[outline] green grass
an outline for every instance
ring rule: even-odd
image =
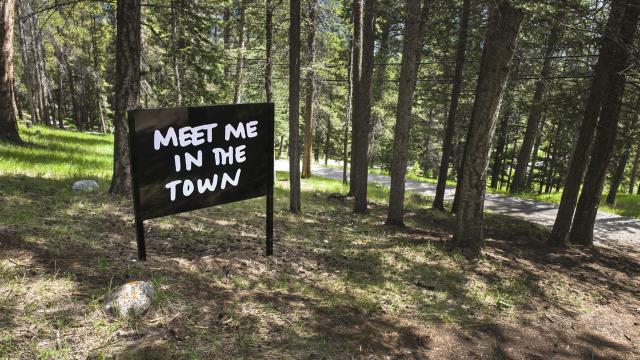
[[[113,142],[112,135],[96,135],[72,131],[66,131],[40,126],[35,126],[28,129],[21,126],[21,137],[29,144],[25,146],[19,146],[4,144],[0,144],[0,175],[22,175],[52,179],[70,179],[89,178],[105,182],[110,180],[112,168]]]

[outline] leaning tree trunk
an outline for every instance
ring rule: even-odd
[[[126,111],[130,108],[134,108],[138,106],[140,87],[141,26],[141,5],[140,0],[118,0],[117,7],[116,62],[115,98],[114,121],[115,128],[114,155],[114,165],[111,185],[109,193],[129,196],[131,193],[130,151],[127,140]]]
[[[301,177],[306,178],[311,177],[312,136],[314,111],[315,75],[314,67],[315,59],[315,38],[316,34],[315,23],[315,1],[311,1],[309,6],[308,31],[307,43],[308,53],[306,81],[306,95],[304,119],[304,144],[303,161]]]
[[[624,93],[625,79],[625,74],[619,71],[612,75],[602,106],[597,126],[597,132],[589,164],[573,221],[569,237],[570,242],[585,245],[592,245],[594,225],[610,158],[614,148],[622,98]],[[639,19],[640,7],[637,1],[629,1],[624,12],[621,30],[616,39],[621,51],[619,55],[613,59],[616,68],[625,69],[628,65]]]
[[[513,111],[513,104],[515,97],[510,98],[509,94],[515,91],[517,84],[517,78],[519,75],[520,62],[516,62],[511,74],[508,76],[514,81],[509,81],[505,93],[507,96],[507,102],[503,112],[504,116],[501,122],[501,132],[496,146],[500,148],[498,161],[497,168],[495,161],[492,170],[492,178],[490,186],[493,188],[494,182],[493,175],[498,173],[497,180],[499,177],[500,189],[502,189],[503,181],[503,173],[506,165],[505,160],[508,151],[509,144],[508,127]],[[463,180],[462,177],[463,172],[464,158],[466,155],[466,141],[462,151],[461,159],[458,169],[456,186],[452,206],[452,213],[456,214],[460,199],[461,188]],[[470,123],[467,127],[466,139],[469,138]],[[497,117],[502,110],[500,109],[496,115]]]
[[[300,162],[299,135],[300,69],[300,0],[290,0],[289,51],[289,154],[290,178],[290,211],[298,214],[301,210],[300,187]]]
[[[459,205],[457,211],[457,222],[452,245],[461,249],[469,255],[474,256],[478,254],[483,244],[483,217],[486,173],[491,145],[498,111],[507,82],[521,23],[524,15],[522,11],[516,8],[508,1],[501,1],[491,5],[488,25],[485,37],[485,44],[480,66],[480,72],[475,93],[475,100],[471,116],[463,165],[462,183],[460,189]]]
[[[407,0],[405,7],[405,24],[403,36],[403,49],[399,81],[398,98],[396,113],[396,122],[394,130],[393,158],[391,166],[391,174],[389,204],[386,223],[390,225],[403,226],[404,199],[406,170],[408,159],[409,136],[411,124],[412,103],[417,80],[418,68],[421,55],[421,44],[426,35],[426,24],[431,2],[430,0],[424,0],[421,10],[419,0]]]
[[[354,198],[354,213],[361,213],[367,210],[368,161],[368,151],[369,129],[371,121],[371,102],[374,53],[375,31],[375,0],[366,0],[364,5],[362,21],[362,33],[361,64],[360,73],[355,100],[355,104],[358,108],[357,116],[354,115],[352,123],[352,175],[353,182],[352,186]]]
[[[561,36],[561,23],[556,23],[551,31],[545,48],[544,59],[540,75],[535,87],[534,95],[528,117],[523,143],[520,149],[515,169],[513,181],[510,189],[510,193],[515,194],[525,191],[527,168],[532,152],[533,146],[538,134],[544,110],[544,103],[546,99],[549,82],[549,77],[552,71],[553,55],[559,43]]]
[[[237,104],[241,102],[241,96],[243,76],[244,57],[245,45],[246,17],[247,0],[241,0],[240,11],[239,26],[238,33],[238,51],[236,63],[235,81],[234,88],[234,103]]]
[[[6,0],[0,3],[0,141],[18,143],[22,142],[17,127],[15,110],[13,104],[13,32],[15,8],[15,0]]]
[[[455,129],[458,104],[462,86],[462,79],[465,57],[471,1],[469,0],[464,0],[462,8],[458,33],[456,56],[456,61],[452,88],[451,93],[449,110],[442,143],[442,155],[439,169],[438,178],[433,204],[433,208],[443,210],[444,208],[444,198],[449,166],[453,148],[453,138],[455,134]]]
[[[623,70],[626,63],[625,57],[627,52],[626,48],[619,38],[621,33],[626,9],[634,0],[613,0],[604,36],[602,40],[598,61],[596,65],[594,75],[586,105],[584,115],[567,174],[559,208],[549,240],[549,246],[564,246],[570,231],[578,196],[584,177],[585,170],[594,136],[597,122],[604,99],[611,96],[610,91],[615,89],[616,79]],[[614,110],[613,105],[609,104],[608,111]],[[594,168],[594,173],[602,170]],[[590,217],[585,212],[583,216]],[[598,191],[596,188],[589,191]],[[594,199],[590,197],[589,202]],[[595,185],[591,180],[591,185]],[[587,219],[582,219],[588,223]]]
[[[611,180],[608,193],[606,197],[605,203],[608,205],[615,205],[615,203],[618,191],[624,175],[624,171],[628,162],[630,155],[630,147],[627,147],[620,156],[620,159],[619,159],[615,169],[611,175]]]

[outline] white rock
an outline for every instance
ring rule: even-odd
[[[142,315],[150,307],[155,296],[155,289],[151,283],[143,281],[133,281],[119,287],[108,296],[105,306],[105,311],[117,316],[126,316],[130,315],[137,316]]]
[[[97,182],[93,180],[81,180],[74,182],[74,183],[72,187],[73,190],[78,191],[86,191],[88,192],[98,190],[99,186]]]

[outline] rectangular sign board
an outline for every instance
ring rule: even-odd
[[[274,165],[274,108],[272,103],[248,104],[129,110],[128,115],[134,204],[138,235],[139,258],[145,259],[143,224],[144,220],[267,195],[267,253],[271,253],[268,234],[272,229],[272,200]]]

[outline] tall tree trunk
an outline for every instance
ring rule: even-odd
[[[360,75],[358,81],[357,92],[354,97],[354,109],[356,105],[359,111],[354,114],[352,125],[352,155],[351,159],[353,185],[352,183],[351,187],[354,197],[354,213],[361,213],[367,210],[368,161],[368,143],[369,129],[371,121],[371,102],[375,35],[375,0],[365,0],[362,19],[362,36],[361,59]]]
[[[521,146],[516,164],[515,172],[510,192],[514,194],[525,191],[527,168],[532,152],[533,147],[539,131],[540,125],[545,108],[545,104],[549,82],[549,76],[551,75],[553,60],[553,56],[560,41],[561,33],[562,19],[553,26],[548,38],[544,54],[544,59],[539,78],[536,83],[534,95],[528,117],[527,124],[522,146]]]
[[[19,103],[18,100],[15,82],[15,78],[12,78],[12,100],[14,108],[14,110],[18,117],[21,121],[25,119],[23,119],[23,114]]]
[[[57,103],[57,107],[58,127],[62,129],[64,128],[63,109],[63,66],[60,61],[58,64],[58,76],[57,80],[58,80]]]
[[[389,40],[390,36],[392,21],[387,15],[381,27],[379,48],[374,61],[376,65],[375,74],[375,79],[372,83],[372,96],[371,105],[374,106],[378,104],[382,101],[385,87],[386,67],[390,52]],[[382,130],[382,115],[380,111],[377,111],[372,114],[369,130],[369,139],[367,155],[368,163],[371,163],[373,153],[377,139]]]
[[[514,7],[509,1],[490,2],[490,10],[489,21],[484,40],[485,44],[480,66],[480,72],[475,93],[475,100],[471,116],[463,165],[462,183],[460,190],[459,205],[457,209],[457,222],[452,245],[462,249],[469,255],[477,255],[483,245],[483,217],[486,173],[493,134],[498,111],[507,82],[518,35],[524,12]]]
[[[0,3],[0,141],[16,143],[22,143],[18,130],[16,120],[16,116],[13,104],[14,93],[13,92],[13,34],[15,7],[15,0],[5,0]]]
[[[273,14],[274,8],[270,0],[266,0],[265,9],[266,7],[265,26],[265,37],[266,41],[265,50],[266,63],[265,70],[265,86],[266,102],[273,102],[272,78],[273,60],[272,56],[273,36]]]
[[[110,193],[127,196],[131,194],[130,151],[127,140],[126,113],[127,109],[138,107],[140,88],[141,26],[141,5],[140,0],[118,0],[117,5],[116,64],[115,99],[114,119],[115,131],[114,154],[114,165]]]
[[[102,133],[106,133],[106,127],[105,123],[103,106],[102,89],[101,82],[99,76],[93,75],[93,80],[95,95],[95,99],[97,107],[98,114],[99,128]],[[99,70],[99,49],[97,43],[96,32],[97,34],[96,20],[94,16],[92,24],[93,26],[92,37],[92,48],[93,68],[95,73],[97,74]]]
[[[426,34],[426,24],[431,4],[431,0],[424,0],[421,9],[420,0],[407,0],[405,8],[405,24],[403,36],[403,45],[396,114],[396,122],[394,130],[393,158],[391,166],[391,174],[389,204],[386,223],[390,225],[403,226],[403,219],[406,171],[408,159],[409,136],[411,124],[412,105],[421,54],[421,46]]]
[[[581,194],[576,209],[569,237],[570,242],[585,245],[593,245],[593,230],[608,167],[615,143],[621,105],[626,79],[623,72],[619,71],[612,75],[607,92],[603,101],[597,126],[597,131]],[[624,12],[621,29],[616,41],[620,48],[620,55],[612,59],[616,63],[615,67],[621,70],[626,69],[628,65],[634,41],[640,13],[640,7],[638,1],[629,1]]]
[[[40,110],[41,120],[47,125],[52,125],[49,111],[50,107],[49,99],[51,99],[48,79],[46,75],[46,70],[44,60],[45,56],[41,33],[37,25],[35,17],[33,19],[32,30],[31,28],[33,34],[32,39],[34,42],[33,48],[38,82],[38,89],[40,100]]]
[[[630,176],[629,183],[629,187],[628,194],[633,194],[634,191],[636,178],[638,173],[638,169],[640,168],[640,142],[636,141],[637,142],[636,146],[636,150],[634,160],[631,171]]]
[[[26,86],[28,93],[28,99],[29,111],[31,118],[31,122],[34,124],[40,123],[37,108],[37,99],[35,82],[34,78],[35,74],[34,71],[24,71],[23,74],[24,78],[23,80]],[[18,20],[17,22],[20,41],[21,43],[21,54],[23,67],[26,69],[32,69],[35,67],[31,60],[29,48],[31,43],[25,30],[25,25],[22,20]],[[23,1],[17,5],[18,14],[18,18],[20,18],[22,13],[26,12],[24,8],[28,4]]]
[[[349,130],[349,125],[351,117],[352,103],[353,89],[354,76],[353,78],[354,59],[353,55],[354,51],[352,44],[349,44],[348,57],[348,83],[347,96],[344,113],[343,142],[343,184],[347,184],[347,167],[349,156],[348,150]]]
[[[570,231],[575,209],[588,160],[598,118],[605,98],[612,102],[610,91],[616,88],[615,84],[626,63],[625,57],[627,52],[624,44],[620,40],[624,16],[631,0],[613,0],[604,36],[601,43],[601,47],[584,113],[584,115],[566,177],[563,191],[559,208],[549,240],[549,246],[564,246]],[[608,104],[607,111],[613,111],[616,105]],[[597,189],[590,189],[590,191],[597,191]],[[595,173],[600,171],[594,168]],[[589,216],[585,212],[584,216]]]
[[[433,208],[443,210],[444,208],[444,197],[448,175],[448,171],[453,148],[453,138],[455,134],[455,129],[459,97],[461,92],[465,59],[466,48],[471,1],[469,0],[464,0],[462,7],[458,32],[455,68],[451,93],[449,110],[442,143],[442,155],[438,175],[438,179],[433,204]]]
[[[225,56],[225,63],[223,71],[225,78],[228,78],[230,75],[230,65],[228,60],[230,47],[231,43],[231,10],[229,6],[225,6],[223,14],[223,45]]]
[[[495,190],[498,186],[499,181],[502,175],[504,163],[505,150],[508,140],[508,128],[512,110],[511,100],[507,95],[501,116],[498,132],[497,140],[492,169],[490,187]]]
[[[330,154],[330,142],[332,131],[331,116],[327,116],[326,130],[325,143],[325,157],[324,162],[325,166],[328,165],[328,161]],[[330,96],[330,101],[333,101],[333,96]]]
[[[244,57],[245,45],[246,17],[246,10],[247,0],[241,0],[240,10],[240,15],[238,29],[238,42],[235,78],[234,93],[234,103],[237,104],[241,102],[241,96],[243,76]]]
[[[290,174],[290,211],[298,214],[301,210],[300,187],[300,160],[299,137],[299,119],[300,85],[300,0],[290,0],[289,52],[289,152]]]
[[[69,87],[69,91],[71,99],[73,119],[77,130],[82,131],[84,130],[84,125],[82,121],[80,113],[79,96],[78,96],[73,67],[67,59],[66,61],[66,65]]]
[[[309,26],[307,41],[308,57],[307,61],[306,88],[306,95],[304,119],[304,144],[303,161],[301,177],[306,178],[311,177],[312,136],[313,126],[314,107],[315,77],[314,65],[315,61],[315,38],[316,34],[315,23],[315,0],[309,2],[308,26]]]
[[[355,130],[353,128],[356,122],[360,117],[360,108],[358,104],[359,98],[362,69],[362,50],[363,26],[364,0],[353,0],[353,29],[352,52],[352,86],[351,109],[351,120],[352,124],[351,135],[351,147],[349,183],[349,191],[348,195],[353,196],[355,191],[355,176],[356,176],[354,160],[357,151],[354,139]]]
[[[277,158],[280,159],[282,156],[282,152],[284,145],[284,135],[281,135],[278,149],[278,154]]]
[[[545,117],[543,116],[540,126],[538,130],[535,142],[531,156],[531,166],[528,173],[527,178],[526,189],[532,189],[533,184],[534,180],[535,165],[537,161],[538,152],[540,147],[540,144],[542,140],[542,136],[545,124]]]
[[[180,32],[179,25],[179,12],[177,0],[171,0],[171,43],[172,47],[171,56],[172,68],[174,80],[175,102],[178,107],[182,104],[182,99],[181,82],[179,64],[178,58],[180,49],[178,45],[179,41],[178,37]]]

